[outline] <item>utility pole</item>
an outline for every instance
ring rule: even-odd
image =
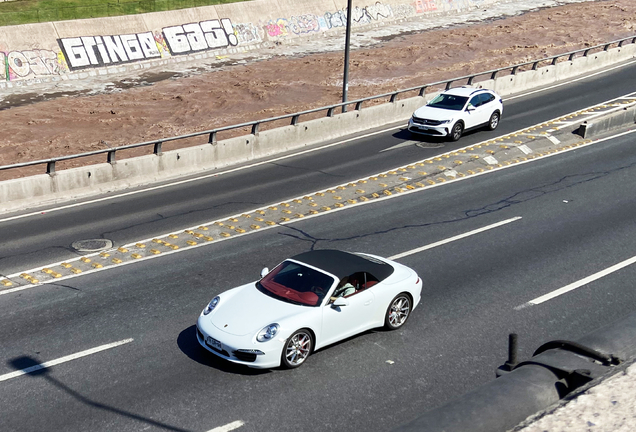
[[[352,13],[352,0],[348,0],[347,11],[346,35],[345,42],[344,72],[343,81],[343,103],[347,101],[348,86],[349,64],[350,42],[351,31]],[[342,111],[343,113],[347,111],[346,105],[342,105]]]

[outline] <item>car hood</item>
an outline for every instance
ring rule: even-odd
[[[279,323],[288,317],[308,312],[312,308],[287,303],[264,294],[257,289],[254,282],[237,288],[222,295],[219,304],[212,313],[207,316],[212,324],[220,330],[233,335],[241,336],[256,333],[266,326],[273,323]]]
[[[430,107],[425,105],[414,112],[413,116],[420,118],[440,121],[445,120],[452,120],[462,112],[444,109]]]

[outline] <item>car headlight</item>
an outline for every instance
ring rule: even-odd
[[[451,122],[451,120],[444,120],[440,121],[440,124],[447,124]]]
[[[279,325],[275,323],[267,326],[262,329],[257,335],[257,341],[261,342],[265,342],[270,340],[274,338],[278,332],[279,330]]]
[[[210,301],[203,311],[203,315],[208,315],[218,304],[220,300],[220,297],[216,296],[218,297],[216,297]]]

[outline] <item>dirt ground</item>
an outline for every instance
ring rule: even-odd
[[[3,109],[0,113],[3,135],[0,141],[0,165],[4,165],[84,152],[209,129],[339,103],[342,97],[343,54],[334,52],[291,57],[276,57],[185,77],[160,80],[151,85],[135,86],[123,91],[87,96],[64,97]],[[515,64],[636,35],[636,0],[604,0],[569,4],[485,23],[474,23],[378,40],[376,45],[351,51],[349,100],[374,95]],[[33,172],[0,171],[0,180],[34,173]]]

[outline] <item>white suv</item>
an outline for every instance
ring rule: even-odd
[[[491,90],[468,87],[458,87],[443,92],[433,99],[426,105],[416,110],[409,121],[408,130],[412,133],[433,136],[448,137],[453,141],[457,141],[465,131],[485,126],[490,130],[497,129],[503,110],[503,103],[501,98]]]

